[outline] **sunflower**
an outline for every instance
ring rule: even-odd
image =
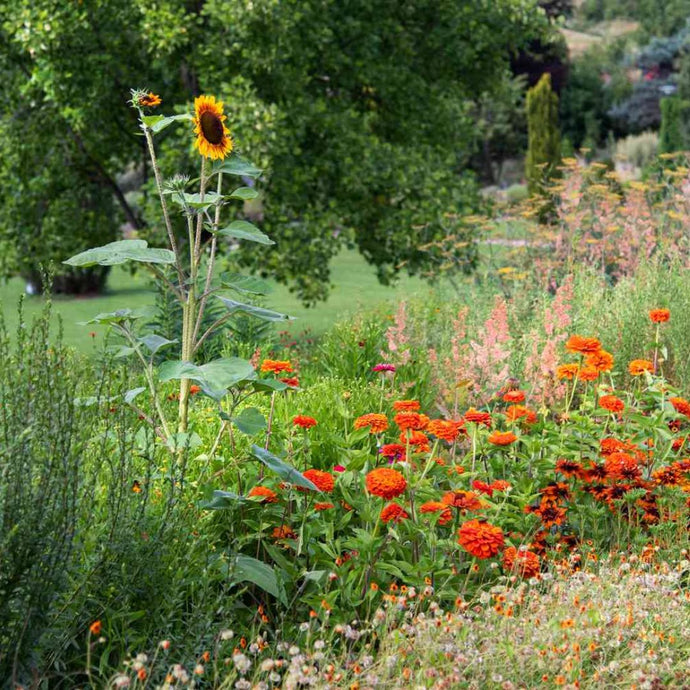
[[[224,123],[226,117],[223,112],[223,105],[222,101],[216,101],[215,97],[202,95],[195,99],[194,131],[197,136],[195,146],[202,156],[213,159],[223,159],[233,150],[233,144],[229,131]]]

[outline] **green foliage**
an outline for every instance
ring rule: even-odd
[[[528,150],[525,164],[529,190],[532,194],[542,189],[544,182],[555,173],[555,169],[560,161],[560,132],[558,124],[558,98],[551,88],[551,76],[547,73],[542,76],[537,85],[528,91],[526,102],[528,129]]]
[[[690,104],[677,96],[662,99],[660,103],[661,115],[661,127],[659,135],[659,153],[672,153],[682,151],[687,148],[687,141],[684,135],[684,122],[687,116]]]

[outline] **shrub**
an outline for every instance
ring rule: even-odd
[[[525,165],[529,191],[534,193],[542,188],[544,182],[553,174],[560,159],[560,134],[558,126],[558,98],[551,88],[551,79],[549,74],[545,73],[540,79],[536,86],[528,91],[526,101],[528,128],[528,148]]]
[[[637,135],[630,135],[616,141],[615,148],[615,155],[616,159],[629,163],[638,168],[643,168],[655,158],[659,147],[659,138],[657,133],[652,131],[647,131]]]

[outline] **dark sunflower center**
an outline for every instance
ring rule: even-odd
[[[218,145],[223,141],[224,133],[222,122],[219,117],[209,111],[205,111],[200,117],[200,124],[203,135],[208,142],[214,145]]]

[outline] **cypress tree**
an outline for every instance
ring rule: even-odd
[[[685,143],[683,129],[683,117],[687,110],[687,104],[677,96],[671,96],[661,100],[660,104],[661,112],[661,125],[659,139],[659,153],[674,153],[685,149]]]
[[[551,88],[551,75],[545,72],[536,85],[527,92],[526,104],[528,127],[528,149],[526,159],[526,177],[530,194],[538,192],[546,179],[552,176],[560,160],[560,132],[558,124],[558,98]]]

